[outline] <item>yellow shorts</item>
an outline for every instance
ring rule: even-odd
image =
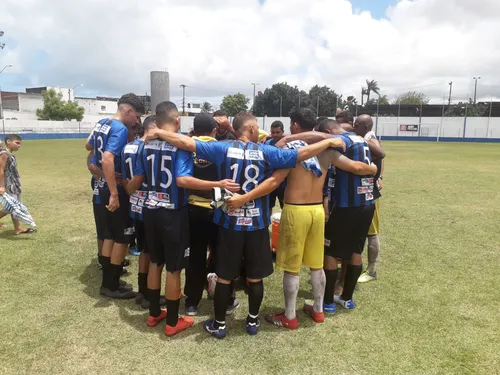
[[[379,233],[379,222],[380,218],[379,215],[380,209],[379,202],[380,198],[375,200],[375,209],[373,218],[368,232],[368,236],[372,236],[380,234]]]
[[[276,256],[276,269],[294,273],[299,273],[302,264],[310,268],[317,269],[323,268],[324,254],[324,227],[325,221],[323,204],[313,205],[290,205],[285,203],[284,207],[281,214],[279,238]]]

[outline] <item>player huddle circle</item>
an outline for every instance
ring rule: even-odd
[[[240,305],[234,291],[234,280],[245,277],[249,308],[244,327],[249,335],[257,334],[261,324],[259,314],[264,295],[263,280],[274,272],[269,232],[270,216],[277,197],[282,210],[276,255],[276,269],[284,271],[283,285],[286,310],[266,317],[271,324],[292,329],[298,328],[296,307],[301,266],[310,268],[313,300],[304,302],[304,311],[317,323],[323,323],[326,314],[334,313],[338,304],[349,310],[355,307],[352,296],[362,269],[361,253],[374,220],[379,192],[380,162],[384,154],[371,129],[372,121],[369,116],[358,116],[353,130],[348,121],[317,119],[309,109],[300,109],[290,114],[290,136],[285,136],[283,123],[272,123],[270,136],[261,131],[254,116],[246,111],[238,113],[231,123],[225,112],[195,116],[193,131],[187,136],[180,133],[180,119],[177,107],[171,102],[159,103],[155,112],[141,123],[144,107],[135,94],[126,94],[119,99],[116,116],[98,121],[87,141],[88,167],[92,174],[93,206],[98,242],[98,258],[102,272],[101,295],[117,299],[132,299],[150,311],[146,324],[152,328],[165,319],[165,335],[170,336],[192,327],[205,287],[213,298],[214,317],[202,323],[206,332],[219,339],[227,336],[226,318]],[[139,255],[138,293],[120,279],[124,271],[124,260],[132,236],[136,241]],[[181,270],[185,270],[185,316],[180,316]],[[343,293],[334,294],[341,260],[345,271]],[[363,277],[377,278],[370,266]],[[160,296],[164,279],[165,296]]]

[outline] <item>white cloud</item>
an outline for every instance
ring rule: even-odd
[[[241,91],[250,96],[252,92],[251,82],[259,82],[262,89],[282,79],[306,89],[315,84],[327,85],[346,95],[358,95],[365,79],[377,79],[383,93],[391,97],[411,86],[438,100],[448,91],[447,82],[454,81],[454,95],[457,99],[472,95],[474,75],[482,75],[478,96],[483,98],[500,97],[500,76],[495,72],[500,63],[500,2],[493,0],[404,0],[387,10],[388,19],[373,19],[368,12],[355,12],[347,0],[267,0],[261,7],[257,0],[178,0],[148,1],[74,0],[70,2],[55,0],[3,0],[0,15],[0,26],[12,40],[0,55],[0,65],[10,63],[16,64],[17,80],[13,83],[20,87],[36,84],[70,86],[84,82],[87,93],[118,95],[129,90],[141,93],[149,91],[149,71],[167,68],[170,72],[173,95],[179,95],[178,85],[182,83],[189,85],[187,94],[192,97],[210,97]]]

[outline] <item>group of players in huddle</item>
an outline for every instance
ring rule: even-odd
[[[267,322],[291,329],[297,329],[296,303],[299,287],[299,274],[302,264],[310,269],[313,300],[305,300],[304,310],[317,323],[323,323],[325,314],[334,313],[337,304],[349,309],[355,308],[352,297],[362,270],[361,255],[369,230],[378,232],[378,224],[373,219],[377,200],[380,196],[378,184],[384,153],[371,129],[373,122],[369,115],[358,116],[355,123],[344,113],[335,120],[316,118],[311,110],[300,109],[291,113],[290,136],[284,136],[283,123],[272,123],[270,136],[266,139],[253,115],[247,112],[238,113],[231,124],[226,113],[218,111],[213,116],[202,114],[195,117],[191,136],[181,135],[179,111],[173,102],[161,102],[153,114],[140,123],[145,107],[135,94],[126,94],[119,99],[116,116],[98,121],[87,141],[86,148],[89,152],[87,163],[92,174],[93,206],[98,241],[99,263],[102,268],[101,294],[110,298],[132,299],[150,311],[146,324],[152,328],[166,319],[165,334],[171,336],[192,326],[208,278],[214,301],[214,318],[203,323],[205,330],[217,339],[227,336],[226,318],[240,305],[234,293],[234,281],[242,276],[246,279],[249,311],[245,322],[247,334],[256,335],[260,326],[259,313],[264,294],[263,279],[271,275],[274,268],[269,234],[270,216],[277,197],[282,208],[275,269],[284,270],[283,285],[286,311],[266,316]],[[139,251],[138,293],[121,280],[126,253],[132,236],[135,236]],[[233,194],[220,206],[211,206],[215,187]],[[186,277],[184,289],[186,316],[179,316],[181,294],[181,272],[184,268]],[[343,262],[343,291],[335,290],[339,262]],[[375,259],[369,259],[370,265],[363,277],[367,280],[376,278]],[[165,297],[161,297],[162,273],[166,267]]]

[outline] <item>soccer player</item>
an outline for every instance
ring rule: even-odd
[[[275,146],[284,136],[284,124],[280,121],[274,121],[271,125],[271,138],[266,143],[266,145]],[[271,192],[269,197],[270,209],[271,213],[274,207],[275,207],[276,199],[278,199],[281,210],[284,206],[284,196],[286,185],[286,181],[283,182],[278,188]]]
[[[214,222],[219,225],[216,267],[218,278],[214,301],[215,318],[204,322],[205,330],[216,338],[224,338],[228,332],[224,321],[228,304],[231,279],[236,279],[240,274],[242,263],[245,268],[248,284],[249,313],[246,319],[247,334],[256,335],[260,326],[259,311],[263,299],[264,289],[262,280],[272,274],[273,270],[268,228],[270,221],[268,197],[251,200],[239,210],[224,210],[220,208],[215,211]],[[195,153],[200,157],[217,165],[219,178],[231,179],[241,185],[241,192],[249,192],[271,175],[274,169],[294,167],[297,161],[302,161],[314,156],[329,147],[343,147],[343,141],[334,138],[297,150],[282,150],[258,143],[259,127],[254,116],[246,112],[240,112],[232,122],[239,141],[223,142],[201,142],[183,135],[162,131],[155,132],[152,136],[161,138],[175,146]]]
[[[349,132],[353,132],[354,130],[353,126],[354,118],[352,114],[348,111],[343,111],[341,112],[336,114],[335,119],[341,126],[343,129]]]
[[[285,311],[265,317],[270,323],[290,329],[298,329],[298,323],[296,315],[296,303],[299,287],[299,274],[302,263],[310,268],[314,301],[306,301],[304,309],[316,323],[324,322],[323,299],[325,287],[325,274],[323,270],[324,248],[324,232],[325,222],[323,204],[323,188],[327,170],[331,163],[337,167],[356,174],[363,175],[376,173],[376,167],[364,162],[350,160],[335,150],[328,150],[317,156],[321,162],[314,161],[321,170],[321,175],[316,174],[300,165],[293,169],[276,171],[271,178],[243,196],[236,196],[228,201],[232,208],[234,202],[238,200],[237,207],[262,195],[266,194],[287,175],[288,179],[285,195],[285,205],[282,212],[276,262],[276,268],[284,271],[283,283],[285,302]],[[316,125],[316,119],[312,111],[308,109],[301,109],[291,113],[291,134],[297,134],[312,130]],[[294,147],[293,143],[287,146]]]
[[[124,259],[133,229],[129,216],[129,198],[122,185],[117,182],[115,173],[121,173],[121,153],[127,142],[129,129],[140,123],[140,117],[144,112],[144,105],[135,94],[124,94],[118,102],[118,110],[113,118],[107,118],[98,122],[86,144],[87,151],[94,149],[95,166],[102,169],[104,176],[99,182],[97,189],[100,201],[96,208],[97,222],[101,227],[104,239],[100,261],[103,273],[100,293],[110,298],[125,299],[130,299],[136,296],[131,290],[120,287],[120,277],[122,273]]]
[[[20,177],[17,165],[17,161],[13,153],[18,151],[21,147],[22,139],[19,135],[13,134],[5,136],[5,148],[0,149],[0,196],[6,193],[8,194],[20,202],[22,201],[21,196],[22,191]],[[14,226],[15,235],[28,234],[34,233],[36,230],[29,228],[28,229],[21,227],[20,222],[12,217],[12,221]],[[8,213],[0,212],[0,218],[7,216]]]
[[[144,220],[147,246],[151,259],[147,283],[149,291],[150,314],[147,320],[147,326],[154,327],[166,318],[165,335],[171,336],[191,327],[194,322],[193,318],[179,316],[180,294],[180,273],[186,267],[190,253],[189,240],[189,221],[187,205],[187,195],[185,189],[178,184],[177,177],[182,176],[192,160],[192,154],[158,139],[153,139],[145,142],[138,150],[138,161],[135,166],[133,179],[127,184],[127,192],[136,191],[144,181],[147,185],[148,198],[145,204],[147,208],[144,212]],[[156,124],[158,128],[169,134],[177,134],[180,128],[180,120],[177,108],[173,102],[161,102],[156,108]],[[161,276],[164,266],[166,270],[165,294],[167,310],[160,310]]]
[[[178,177],[177,182],[179,186],[189,187],[189,194],[188,198],[189,206],[190,236],[190,250],[189,265],[186,271],[185,291],[186,299],[186,316],[196,316],[199,304],[201,300],[206,279],[208,274],[207,265],[207,247],[211,248],[211,262],[215,262],[215,257],[217,237],[217,226],[213,221],[214,211],[210,204],[212,200],[211,188],[216,187],[224,188],[232,192],[240,191],[240,186],[229,179],[219,181],[217,166],[209,161],[201,158],[194,152],[191,173]],[[217,130],[217,122],[210,116],[201,113],[194,118],[194,140],[201,142],[217,142],[214,137]],[[230,307],[240,303],[235,298],[230,303]]]
[[[372,222],[369,229],[367,241],[368,243],[368,264],[367,268],[360,277],[358,281],[359,283],[363,283],[376,280],[377,276],[376,267],[379,260],[380,248],[380,239],[379,235],[380,221],[380,210],[379,199],[381,195],[380,191],[382,187],[382,176],[384,163],[383,158],[376,158],[373,162],[378,167],[378,171],[374,178],[374,188],[373,195],[375,202],[375,210]],[[366,115],[360,115],[354,124],[354,130],[359,136],[363,137],[368,143],[378,147],[381,147],[380,143],[372,130],[373,126],[373,121],[371,117]],[[383,155],[385,158],[385,153]]]
[[[213,117],[215,121],[216,121],[218,125],[217,130],[215,137],[217,141],[236,140],[235,132],[229,120],[227,112],[223,110],[219,110],[213,113]]]

